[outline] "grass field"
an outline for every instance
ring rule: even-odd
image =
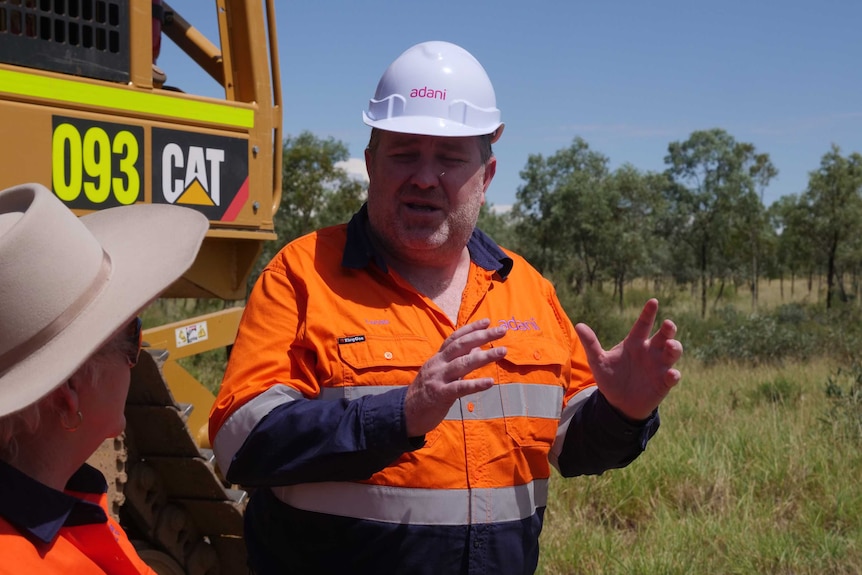
[[[662,426],[641,457],[625,469],[610,471],[599,477],[552,478],[538,573],[544,575],[577,574],[663,575],[684,574],[862,574],[862,367],[854,367],[852,359],[862,359],[862,321],[857,301],[825,314],[822,282],[796,281],[794,287],[774,281],[762,283],[757,315],[752,310],[750,292],[726,287],[720,300],[711,289],[707,318],[702,320],[696,293],[635,283],[627,288],[626,307],[620,314],[608,293],[574,302],[580,309],[573,319],[595,326],[607,348],[624,336],[647,297],[659,296],[660,316],[675,319],[686,353],[679,365],[684,377],[661,407]],[[215,391],[226,361],[223,349],[204,357],[184,359],[186,367]],[[212,310],[182,307],[199,303],[173,303],[157,312],[169,317]],[[162,318],[153,314],[151,321],[157,325]],[[836,386],[847,391],[836,398]]]
[[[599,477],[552,478],[538,573],[545,575],[570,574],[862,574],[862,462],[859,397],[846,394],[838,399],[827,393],[827,381],[847,389],[862,372],[830,357],[750,365],[721,360],[707,365],[687,355],[679,364],[684,379],[661,406],[662,426],[643,455],[626,469],[610,471]],[[776,281],[761,290],[760,311],[790,302],[787,284],[782,301]],[[669,310],[691,318],[688,298],[678,297]],[[801,281],[794,289],[796,302],[817,303]],[[750,296],[741,293],[728,302],[750,312]],[[680,324],[682,340],[690,328]]]

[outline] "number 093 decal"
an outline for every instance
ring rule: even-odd
[[[97,209],[136,203],[143,195],[143,129],[140,127],[54,116],[52,142],[52,180],[54,193],[70,207]]]

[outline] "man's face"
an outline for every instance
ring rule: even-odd
[[[381,131],[375,151],[366,150],[366,163],[369,175],[368,210],[372,231],[389,255],[411,263],[444,265],[452,258],[460,256],[473,230],[488,187],[495,173],[496,160],[493,156],[486,164],[482,162],[478,137],[448,137],[424,136]]]

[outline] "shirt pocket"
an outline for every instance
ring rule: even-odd
[[[507,434],[516,445],[523,448],[550,448],[554,441],[562,407],[571,358],[571,352],[554,340],[543,338],[527,338],[516,345],[506,342],[508,350],[505,358],[498,363],[499,383],[493,387],[499,395]]]
[[[338,352],[342,370],[342,379],[341,390],[343,397],[349,400],[372,394],[384,393],[389,390],[411,384],[422,366],[438,350],[428,340],[412,334],[395,336],[368,336],[339,338]],[[424,447],[427,448],[434,444],[440,435],[439,430],[436,428],[426,433]]]
[[[364,336],[339,338],[338,351],[342,372],[342,385],[348,388],[355,387],[354,397],[364,394],[361,388],[369,386],[398,386],[409,385],[415,378],[422,365],[437,351],[427,339],[411,334],[395,336]]]

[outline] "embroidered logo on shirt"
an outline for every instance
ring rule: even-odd
[[[364,342],[366,339],[364,335],[353,335],[355,336],[342,337],[337,339],[338,345],[345,344]]]
[[[512,318],[507,320],[504,319],[498,320],[498,325],[506,327],[508,330],[519,331],[542,331],[533,317],[528,320],[516,320],[513,315]]]

